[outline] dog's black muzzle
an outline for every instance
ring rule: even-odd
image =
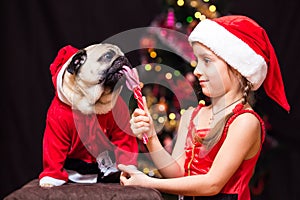
[[[132,67],[130,63],[126,57],[125,56],[121,56],[114,60],[110,68],[109,67],[105,73],[105,75],[104,86],[107,87],[113,88],[121,78],[123,75],[123,73],[121,71],[123,70],[123,66],[127,66],[131,68]]]

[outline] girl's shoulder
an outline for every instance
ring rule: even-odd
[[[236,123],[237,124],[249,126],[254,125],[259,125],[260,123],[260,117],[252,110],[245,110],[244,112],[238,113],[235,117],[235,118],[232,122],[232,123]]]
[[[247,133],[249,134],[256,135],[262,131],[264,131],[264,123],[262,119],[256,112],[251,109],[246,109],[244,110],[243,110],[234,114],[228,121],[225,128],[229,128],[229,125],[232,132],[233,130],[238,131],[243,130],[243,133]]]
[[[233,111],[233,115],[230,120],[229,118],[229,123],[233,123],[231,122],[235,121],[235,123],[247,124],[263,124],[263,121],[261,117],[250,107],[243,109],[242,106],[237,105]]]

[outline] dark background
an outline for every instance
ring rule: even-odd
[[[50,75],[49,66],[60,48],[68,44],[81,48],[93,43],[102,41],[115,34],[134,28],[148,26],[155,16],[161,12],[161,0],[145,1],[138,0],[124,1],[119,0],[111,1],[88,0],[84,1],[76,0],[26,0],[0,1],[1,39],[1,66],[0,81],[1,93],[0,150],[1,154],[0,187],[0,199],[19,188],[27,182],[37,177],[42,169],[42,140],[47,109],[53,96],[53,89]],[[277,0],[253,0],[249,1],[225,0],[229,2],[222,9],[224,14],[245,14],[254,19],[265,28],[276,51],[281,67],[286,89],[287,97],[291,106],[291,112],[288,114],[276,104],[267,98],[261,98],[259,105],[263,112],[268,113],[270,122],[272,126],[271,134],[278,142],[279,146],[268,161],[267,166],[268,174],[265,184],[265,189],[259,198],[264,199],[286,199],[293,200],[300,196],[300,174],[299,170],[300,162],[300,130],[299,104],[300,82],[299,56],[300,46],[300,30],[299,5],[298,0],[281,1]]]

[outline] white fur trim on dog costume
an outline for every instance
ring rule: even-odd
[[[45,184],[50,184],[54,186],[60,186],[64,184],[65,182],[66,184],[66,181],[54,178],[47,176],[43,177],[41,180],[40,178],[39,185],[41,186]]]

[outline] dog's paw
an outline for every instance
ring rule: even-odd
[[[48,183],[47,183],[40,184],[40,187],[45,188],[50,188],[55,186],[55,185]]]

